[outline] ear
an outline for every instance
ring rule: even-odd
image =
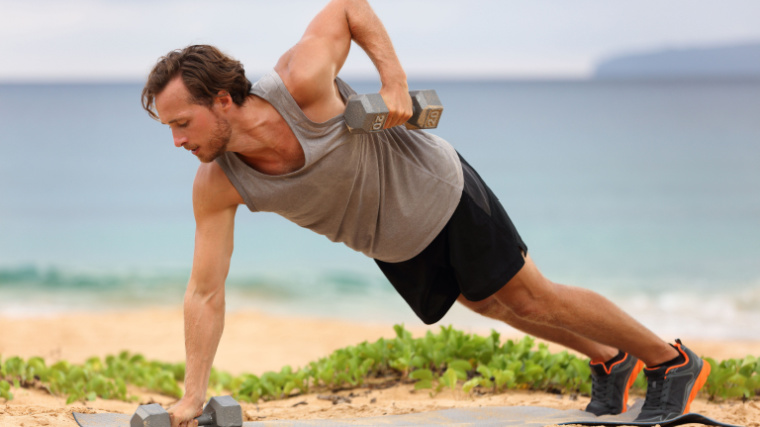
[[[214,99],[214,105],[217,106],[223,110],[229,109],[234,103],[229,92],[224,90],[220,90],[217,95]]]

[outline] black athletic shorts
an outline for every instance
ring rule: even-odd
[[[464,177],[464,188],[459,204],[446,226],[427,248],[410,260],[397,263],[391,263],[375,260],[384,274],[421,320],[427,324],[433,324],[442,318],[462,293],[470,301],[484,300],[503,287],[523,266],[527,248],[500,202],[475,171],[460,156]]]

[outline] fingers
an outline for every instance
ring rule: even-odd
[[[412,101],[408,91],[404,90],[386,91],[381,90],[380,93],[389,111],[388,115],[385,122],[384,128],[389,128],[402,125],[408,121],[412,116],[413,112]]]
[[[396,107],[389,107],[389,112],[388,117],[386,120],[384,128],[390,128],[402,125],[408,121],[412,116],[412,111],[411,100],[408,105],[403,105]]]
[[[196,419],[192,418],[187,419],[183,419],[179,417],[175,414],[170,414],[171,422],[172,427],[198,427],[198,422]]]
[[[202,414],[202,408],[199,408],[192,404],[182,400],[168,410],[170,417],[172,427],[198,427],[198,422],[195,418]]]

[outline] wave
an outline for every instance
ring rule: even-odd
[[[189,271],[71,271],[57,267],[26,266],[0,268],[0,315],[20,316],[54,314],[73,311],[141,308],[161,306],[175,307],[182,303],[183,294],[189,278]],[[391,287],[381,276],[345,270],[330,270],[319,272],[300,272],[295,270],[286,272],[249,274],[239,274],[229,277],[226,284],[228,306],[235,308],[284,306],[298,306],[303,312],[307,303],[321,307],[329,306],[331,301],[372,299],[388,297],[394,295]]]

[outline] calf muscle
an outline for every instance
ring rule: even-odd
[[[525,265],[517,275],[492,296],[516,317],[512,322],[524,328],[534,328],[546,338],[577,349],[593,359],[598,359],[601,351],[608,355],[610,349],[619,349],[634,355],[650,366],[656,365],[676,356],[675,350],[649,330],[601,295],[586,289],[553,283],[543,276],[530,258],[525,256]],[[569,346],[567,340],[557,341],[548,336],[556,336],[551,329],[557,329],[569,332],[584,340],[571,339]],[[583,345],[586,349],[580,350],[577,343],[586,340],[592,341],[606,348]]]

